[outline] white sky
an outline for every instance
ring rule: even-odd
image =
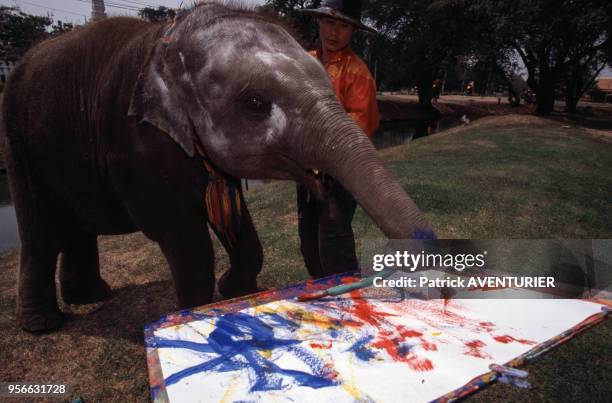
[[[83,24],[91,17],[91,0],[0,0],[0,5],[9,6],[18,6],[23,11],[29,14],[45,16],[49,14],[55,21],[60,20],[64,22],[70,22],[78,24]],[[156,8],[159,6],[164,6],[170,8],[177,8],[181,4],[181,0],[105,0],[107,15],[111,16],[122,15],[137,15],[137,10],[149,6]],[[612,77],[612,70],[608,67],[601,72],[600,76]],[[183,0],[186,7],[190,6],[197,0]],[[258,4],[263,4],[266,0],[246,0]]]
[[[0,0],[0,5],[9,6],[17,6],[23,11],[28,14],[45,16],[49,15],[55,20],[82,24],[91,17],[91,0]],[[156,8],[159,6],[164,6],[170,8],[178,8],[182,0],[105,0],[106,12],[108,16],[126,15],[137,15],[137,10],[149,6]],[[189,7],[193,4],[194,0],[184,0],[184,6]],[[264,0],[250,0],[250,2],[261,4],[265,2]]]

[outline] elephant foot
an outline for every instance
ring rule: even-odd
[[[264,290],[257,286],[256,280],[246,281],[240,279],[232,278],[230,275],[230,271],[228,270],[223,274],[219,280],[218,285],[219,293],[225,298],[234,298],[255,293]]]
[[[62,285],[61,293],[64,303],[69,304],[79,305],[96,303],[107,299],[111,293],[111,289],[107,282],[100,278],[96,285],[93,287],[71,287]]]
[[[64,315],[54,303],[55,306],[45,306],[41,308],[22,308],[18,307],[17,312],[17,324],[24,330],[33,333],[41,333],[54,330],[60,327],[64,320]]]

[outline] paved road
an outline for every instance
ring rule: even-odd
[[[492,103],[497,104],[497,97],[491,96],[482,96],[444,95],[439,98],[440,101],[461,102],[471,102],[469,101],[477,102]],[[588,106],[600,108],[612,109],[612,103],[585,102],[581,101],[578,104],[579,107],[584,107]],[[397,98],[414,101],[418,101],[418,95],[402,94],[396,94],[389,92],[383,92],[382,95]],[[555,101],[555,106],[564,107],[565,105],[564,101]],[[505,95],[502,99],[502,104],[506,104],[508,103]]]

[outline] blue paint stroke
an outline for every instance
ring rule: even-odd
[[[397,349],[397,352],[402,355],[405,356],[411,351],[414,346],[415,345],[413,345],[406,343],[401,343]]]
[[[288,349],[294,353],[296,357],[300,359],[310,367],[314,375],[327,379],[331,377],[335,376],[334,372],[328,367],[323,364],[319,357],[310,351],[299,346],[293,346]]]
[[[433,230],[429,229],[423,229],[417,228],[414,232],[412,239],[433,240],[437,240],[437,238]]]
[[[206,343],[200,343],[188,341],[180,340],[162,339],[158,339],[156,344],[157,348],[183,348],[192,350],[200,352],[213,353],[214,351],[210,345]]]
[[[315,355],[295,354],[312,370],[313,375],[302,371],[284,369],[263,357],[257,350],[271,350],[281,348],[288,348],[300,343],[299,340],[275,338],[272,327],[258,318],[240,312],[225,314],[217,320],[215,330],[208,336],[208,343],[201,343],[171,340],[161,340],[157,342],[158,347],[173,348],[184,348],[201,352],[211,352],[219,356],[200,364],[190,367],[171,375],[165,379],[166,386],[176,383],[185,378],[194,374],[213,370],[221,372],[246,368],[254,373],[255,378],[249,391],[257,391],[280,390],[284,387],[283,380],[280,375],[288,376],[300,385],[315,388],[334,386],[335,382],[325,377],[331,375],[321,370],[323,366]],[[273,320],[276,325],[283,325],[294,328],[299,326],[287,319],[279,320],[280,315]],[[237,359],[242,356],[242,360]]]
[[[290,330],[295,330],[299,328],[299,325],[292,321],[285,318],[278,314],[274,313],[263,313],[258,316],[268,319],[266,323],[280,327],[286,328]]]
[[[376,354],[365,346],[373,339],[373,335],[366,335],[360,339],[355,342],[347,351],[354,352],[359,359],[363,361],[368,361],[374,357]]]

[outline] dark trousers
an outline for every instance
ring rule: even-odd
[[[323,179],[328,198],[323,201],[316,200],[306,187],[298,184],[297,191],[298,217],[298,229],[301,245],[300,245],[305,264],[311,277],[318,278],[338,273],[358,270],[358,266],[355,249],[355,242],[351,224],[356,207],[356,200],[337,182],[328,176]]]

